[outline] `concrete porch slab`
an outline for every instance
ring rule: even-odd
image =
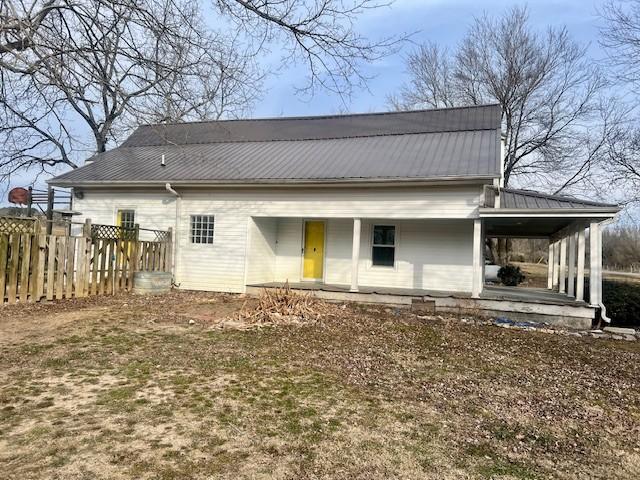
[[[531,289],[487,286],[480,298],[472,298],[470,293],[427,290],[362,286],[358,292],[351,292],[348,286],[309,282],[293,282],[288,285],[293,290],[303,292],[312,292],[317,297],[332,301],[385,304],[416,308],[417,310],[488,316],[507,316],[513,320],[542,322],[571,328],[586,329],[590,328],[597,310],[584,302],[577,302],[573,299],[564,295],[540,289]],[[264,289],[282,287],[286,284],[282,282],[270,282],[247,286],[247,293],[257,295]]]

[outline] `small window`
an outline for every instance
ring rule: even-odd
[[[191,215],[191,228],[190,232],[191,238],[191,243],[198,244],[213,244],[214,238],[214,216],[204,215]]]
[[[118,210],[118,225],[127,230],[135,228],[135,210]]]
[[[395,226],[389,226],[375,225],[373,229],[372,266],[380,266],[393,267],[395,263]]]

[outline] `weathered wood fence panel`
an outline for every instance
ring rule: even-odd
[[[98,238],[89,234],[91,228],[85,228],[82,236],[42,234],[37,222],[32,230],[26,229],[23,221],[15,231],[0,230],[0,303],[35,302],[45,299],[49,300],[110,294],[131,290],[133,286],[133,272],[138,271],[171,271],[171,232],[160,241],[141,241],[129,238]]]

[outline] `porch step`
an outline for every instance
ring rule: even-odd
[[[413,298],[411,304],[411,310],[417,313],[426,314],[436,314],[436,304],[435,300],[428,300]]]

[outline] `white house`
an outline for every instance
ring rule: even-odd
[[[174,228],[174,278],[178,288],[233,292],[244,292],[288,282],[297,288],[313,289],[323,296],[402,302],[426,301],[441,309],[472,305],[492,311],[535,312],[559,319],[592,319],[601,305],[601,266],[600,223],[616,216],[617,206],[502,188],[501,109],[496,105],[393,113],[200,122],[141,126],[119,147],[91,158],[85,166],[52,179],[50,185],[74,188],[74,209],[95,223],[134,225],[157,229]],[[484,235],[551,238],[550,291],[522,297],[522,292],[484,287]],[[584,303],[585,229],[590,229],[591,303]]]

